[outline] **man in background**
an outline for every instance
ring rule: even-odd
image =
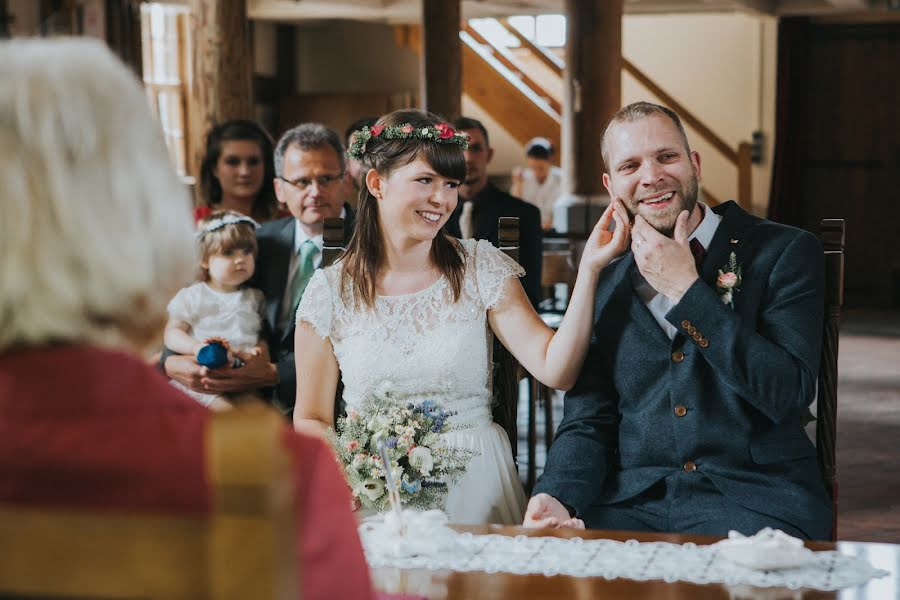
[[[459,189],[459,203],[445,226],[449,234],[462,238],[486,239],[498,246],[498,221],[500,217],[518,217],[520,238],[519,264],[526,270],[521,282],[533,306],[537,307],[541,299],[542,236],[540,212],[538,208],[500,190],[488,180],[487,167],[493,157],[493,150],[490,146],[488,132],[481,122],[473,118],[461,117],[453,123],[455,129],[469,135],[469,146],[464,152],[467,172],[465,180]]]

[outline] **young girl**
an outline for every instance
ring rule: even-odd
[[[201,281],[179,291],[168,306],[169,320],[165,332],[165,345],[176,353],[200,357],[201,350],[210,343],[219,342],[226,350],[235,349],[268,354],[266,342],[260,339],[265,305],[262,291],[242,286],[254,275],[257,248],[255,231],[258,225],[254,220],[234,211],[216,211],[198,224],[198,238],[201,274]],[[232,403],[259,397],[256,393],[250,392],[224,397],[220,395],[197,393],[173,381],[175,385],[204,405],[216,410],[228,409]],[[233,359],[229,351],[225,368],[232,366]]]
[[[494,334],[537,379],[556,389],[570,389],[578,374],[589,344],[595,290],[601,268],[626,249],[628,220],[623,207],[616,202],[606,211],[586,244],[568,311],[556,334],[537,316],[517,278],[523,274],[521,267],[487,241],[456,240],[442,229],[457,205],[457,188],[467,172],[463,152],[468,140],[432,114],[406,109],[382,117],[374,127],[362,129],[347,153],[362,160],[365,186],[361,194],[354,234],[341,261],[314,274],[299,304],[295,336],[297,384],[294,424],[298,431],[322,435],[333,424],[335,393],[340,375],[344,384],[343,399],[349,409],[357,409],[383,385],[389,383],[399,404],[429,398],[453,414],[448,431],[441,434],[446,445],[474,452],[461,481],[450,486],[446,509],[451,522],[460,524],[521,523],[525,501],[505,431],[491,419],[492,348]],[[615,235],[607,230],[614,219],[617,225]]]

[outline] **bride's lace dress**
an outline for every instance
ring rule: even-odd
[[[457,413],[449,421],[450,431],[444,434],[447,444],[478,452],[457,484],[451,484],[446,509],[452,524],[521,523],[526,499],[512,459],[509,441],[504,430],[491,419],[493,335],[487,322],[487,311],[501,300],[506,279],[524,274],[520,266],[486,241],[464,240],[465,274],[461,298],[455,303],[449,283],[442,277],[423,291],[397,296],[377,296],[374,311],[353,299],[349,284],[341,295],[341,262],[316,272],[305,291],[297,312],[297,321],[309,322],[320,336],[330,338],[342,375],[344,386],[343,396],[348,408],[358,407],[384,382],[390,382],[397,402],[433,399],[446,409]]]

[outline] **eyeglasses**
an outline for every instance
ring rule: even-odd
[[[281,176],[278,176],[279,179],[295,187],[301,191],[305,191],[314,181],[319,188],[326,188],[343,178],[343,173],[339,174],[330,174],[322,175],[312,178],[305,177],[299,178],[293,181],[287,179]]]

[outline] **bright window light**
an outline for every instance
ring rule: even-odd
[[[540,15],[536,17],[536,45],[546,47],[560,47],[565,45],[566,39],[566,19],[564,15],[558,14],[551,14],[549,15]]]

